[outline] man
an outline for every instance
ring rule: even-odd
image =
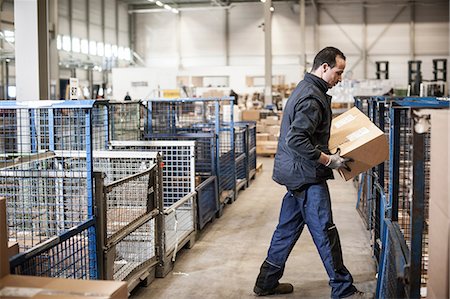
[[[357,290],[353,283],[352,276],[344,265],[342,255],[338,231],[333,221],[329,191],[326,180],[333,179],[332,169],[347,167],[346,163],[350,160],[342,158],[339,153],[331,154],[328,148],[332,115],[331,106],[331,97],[326,94],[327,90],[341,81],[342,74],[346,65],[346,58],[340,50],[332,47],[326,47],[319,52],[314,59],[312,72],[305,74],[304,80],[299,83],[287,102],[283,115],[277,152],[275,158],[273,176],[273,180],[289,189],[283,199],[279,219],[279,223],[273,235],[267,257],[262,265],[253,291],[260,296],[276,294],[284,294],[293,292],[293,286],[288,283],[278,283],[284,271],[286,261],[293,247],[299,238],[305,224],[307,225],[317,248],[330,280],[332,298],[347,298],[364,297],[364,293]]]

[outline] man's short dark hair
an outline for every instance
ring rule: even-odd
[[[336,65],[336,57],[339,56],[343,59],[346,60],[346,58],[344,54],[338,49],[334,47],[327,47],[318,52],[314,59],[312,70],[313,71],[317,70],[322,64],[327,63],[331,69],[332,68]]]

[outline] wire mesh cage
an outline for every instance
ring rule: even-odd
[[[392,101],[389,105],[388,111],[389,119],[390,156],[389,163],[389,172],[384,180],[388,179],[388,188],[389,210],[388,219],[395,222],[406,245],[410,259],[410,264],[408,270],[409,279],[407,287],[408,296],[419,297],[426,290],[428,266],[428,235],[430,167],[430,128],[425,126],[417,127],[418,123],[413,108],[440,108],[449,106],[449,101],[441,101],[435,98],[403,98],[405,99]],[[380,231],[386,231],[385,215],[380,212]],[[388,258],[385,254],[380,257],[380,264]],[[382,239],[382,248],[386,241]]]
[[[142,140],[146,130],[147,118],[147,109],[141,101],[130,101],[122,102],[109,101],[108,103],[110,128],[111,140]]]
[[[256,159],[256,122],[252,121],[249,121],[245,123],[249,124],[248,125],[248,160],[249,178],[254,178],[256,173],[257,160]]]
[[[9,241],[18,241],[20,251],[24,251],[54,236],[59,235],[79,224],[93,218],[92,165],[93,131],[100,133],[104,127],[100,125],[94,128],[98,123],[93,122],[93,112],[96,101],[57,101],[15,102],[5,101],[0,103],[0,122],[5,125],[0,133],[1,146],[0,151],[1,162],[0,195],[7,199],[7,209],[9,233]],[[82,156],[86,162],[81,165],[76,157]],[[102,117],[99,110],[97,116]]]
[[[198,163],[197,171],[202,171],[204,166],[209,170],[211,166],[215,167],[214,172],[218,179],[219,186],[222,202],[229,199],[234,199],[236,191],[234,140],[234,132],[233,111],[232,107],[233,101],[229,98],[188,98],[184,99],[155,99],[147,100],[148,114],[148,131],[147,138],[153,140],[188,138],[197,140],[196,159]],[[214,137],[214,151],[211,156],[215,162],[208,167],[209,160],[205,163],[200,164],[200,161],[207,161],[202,157],[209,157],[210,148],[205,147],[209,144],[206,142],[199,143],[197,137]]]
[[[120,150],[157,151],[162,154],[162,160],[164,164],[163,171],[163,199],[165,207],[169,207],[190,193],[199,189],[202,190],[202,194],[197,197],[197,212],[199,227],[201,228],[214,217],[219,208],[218,203],[217,191],[215,186],[216,182],[214,176],[196,176],[195,166],[196,167],[194,152],[195,154],[195,141],[168,140],[160,141],[115,141],[111,142],[111,148]],[[187,209],[187,203],[183,206]],[[191,209],[195,208],[192,205]]]
[[[96,185],[100,190],[99,217],[98,221],[100,228],[100,242],[103,246],[101,252],[104,268],[101,273],[102,279],[127,280],[132,285],[136,285],[131,280],[136,280],[135,274],[142,270],[148,274],[148,268],[157,264],[156,250],[158,239],[157,233],[163,231],[157,229],[156,218],[162,212],[162,202],[161,161],[157,152],[119,151],[94,151],[94,166],[96,171],[102,171],[102,181],[96,176]]]

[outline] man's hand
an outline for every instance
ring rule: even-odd
[[[345,158],[340,156],[340,149],[338,148],[335,154],[327,156],[329,157],[329,158],[328,162],[324,165],[330,168],[335,169],[343,168],[348,171],[351,171],[350,166],[349,168],[346,164],[347,162],[351,162],[354,160],[350,158]]]

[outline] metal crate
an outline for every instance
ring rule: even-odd
[[[94,122],[95,101],[53,101],[19,102],[8,101],[0,102],[0,122],[5,124],[4,130],[0,131],[0,139],[4,145],[0,150],[0,196],[7,198],[7,210],[10,241],[17,241],[21,252],[49,239],[93,218],[93,185],[92,181],[93,171],[92,159],[93,141],[93,132],[97,132],[100,136],[105,136],[103,122]],[[86,162],[81,166],[73,156],[82,155]],[[104,119],[101,113],[100,109],[97,113],[97,119]],[[99,142],[104,144],[104,140],[99,138]],[[62,152],[71,154],[65,157]]]
[[[143,137],[146,131],[147,109],[141,101],[108,101],[110,136],[111,140],[121,141],[128,140],[142,140]]]
[[[218,177],[220,199],[221,203],[234,200],[236,192],[236,178],[235,153],[233,111],[232,107],[233,101],[229,98],[185,98],[183,99],[151,99],[146,101],[148,109],[148,133],[145,138],[152,140],[161,140],[185,138],[193,139],[197,140],[198,137],[205,137],[214,136],[214,151],[213,155],[214,163],[214,174]],[[196,151],[196,160],[202,160],[200,156],[197,156],[198,151]],[[208,149],[200,154],[209,154]]]
[[[405,277],[409,277],[406,287],[407,297],[419,298],[421,294],[421,289],[426,288],[427,280],[428,258],[428,216],[429,194],[429,170],[430,134],[429,130],[417,130],[417,121],[421,118],[414,114],[413,108],[448,108],[449,102],[439,100],[435,98],[406,98],[400,101],[393,101],[389,109],[390,123],[389,135],[390,139],[389,179],[388,204],[381,211],[388,211],[384,214],[380,213],[381,246],[382,250],[380,256],[379,275],[378,279],[377,292],[381,292],[388,282],[389,277],[381,275],[385,272],[386,261],[389,257],[385,249],[388,238],[385,233],[387,229],[387,220],[395,222],[406,245],[409,258],[409,267]]]

